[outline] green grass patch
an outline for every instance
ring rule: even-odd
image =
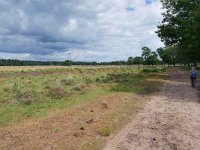
[[[142,90],[140,89],[142,88],[138,88],[138,84],[143,82],[144,80],[143,76],[131,74],[117,74],[113,76],[112,76],[115,80],[115,84],[111,89],[111,91],[118,92],[124,92],[133,93],[137,93]]]
[[[101,128],[98,132],[101,136],[105,136],[106,137],[110,135],[111,133],[111,129],[108,127],[103,127],[105,128]]]
[[[31,117],[44,117],[48,115],[48,113],[52,112],[54,110],[67,108],[72,107],[76,105],[78,105],[94,100],[97,96],[104,95],[108,93],[107,90],[101,88],[97,88],[97,89],[90,91],[83,95],[75,95],[65,99],[56,100],[52,99],[47,100],[49,101],[37,102],[33,103],[30,105],[17,104],[13,105],[1,104],[0,107],[0,127],[3,127],[14,124],[24,119]]]
[[[152,67],[148,67],[150,68],[145,68],[141,71],[144,73],[161,73],[166,72],[166,68],[162,68]]]

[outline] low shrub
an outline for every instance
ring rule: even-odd
[[[57,99],[62,98],[66,96],[66,92],[63,88],[59,87],[54,87],[50,89],[49,92],[49,93],[52,98]]]
[[[24,104],[29,105],[33,102],[35,101],[35,97],[32,91],[22,91],[18,90],[16,94],[16,98],[20,103]]]

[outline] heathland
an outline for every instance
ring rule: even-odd
[[[1,149],[27,149],[25,148],[40,149],[50,147],[54,149],[99,149],[110,135],[115,133],[124,125],[137,114],[138,111],[143,107],[146,102],[150,100],[153,94],[158,91],[158,88],[168,76],[165,69],[161,68],[149,68],[130,66],[90,66],[80,67],[76,66],[66,67],[41,67],[0,67],[0,133]]]

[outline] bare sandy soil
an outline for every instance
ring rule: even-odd
[[[108,142],[104,150],[168,150],[200,150],[200,104],[198,94],[198,90],[191,88],[187,73],[179,71],[172,69],[170,75],[170,79],[166,81],[164,85],[161,89],[158,95],[151,101],[147,104],[145,108],[138,113],[137,117]]]

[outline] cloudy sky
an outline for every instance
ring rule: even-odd
[[[125,60],[130,56],[135,56],[140,55],[142,46],[147,46],[154,50],[163,45],[155,33],[156,27],[162,19],[161,12],[161,7],[160,0],[0,0],[0,58],[5,58],[31,60],[56,60],[60,61],[68,59],[76,61],[99,61]]]

